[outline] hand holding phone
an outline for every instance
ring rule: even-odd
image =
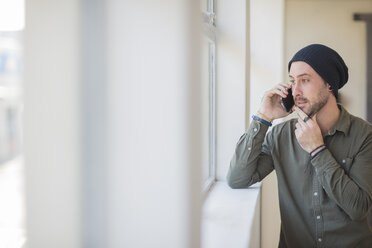
[[[284,83],[279,83],[269,90],[265,92],[260,105],[259,112],[264,114],[272,120],[285,117],[289,114],[294,103],[290,88],[291,88],[291,85]],[[293,101],[291,103],[287,101]],[[287,105],[287,108],[283,106]],[[284,99],[284,104],[283,102]]]

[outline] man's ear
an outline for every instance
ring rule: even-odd
[[[331,85],[327,83],[328,87],[328,91],[332,91],[331,92],[333,91]]]

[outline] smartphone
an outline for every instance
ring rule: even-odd
[[[281,98],[281,101],[283,106],[287,112],[291,112],[292,110],[293,105],[294,107],[294,101],[292,93],[292,89],[290,87],[288,90],[288,94],[286,98]]]

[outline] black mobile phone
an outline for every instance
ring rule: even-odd
[[[293,105],[294,107],[294,101],[291,88],[288,89],[288,94],[286,98],[281,98],[282,104],[284,108],[285,108],[287,112],[291,112],[292,110]]]

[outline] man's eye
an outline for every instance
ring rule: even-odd
[[[310,81],[308,80],[310,79],[302,79],[302,82],[306,82],[305,83]]]

